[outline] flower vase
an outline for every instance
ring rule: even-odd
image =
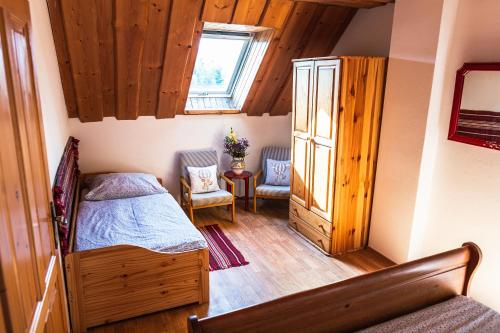
[[[237,175],[241,175],[243,172],[245,168],[245,165],[244,158],[240,157],[234,157],[232,160],[231,165],[232,171]]]

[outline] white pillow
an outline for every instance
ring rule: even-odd
[[[267,159],[266,166],[266,175],[265,184],[279,186],[290,186],[290,160],[285,161],[281,161],[269,159]]]
[[[217,173],[217,165],[213,165],[208,167],[187,167],[190,179],[192,193],[203,193],[212,192],[220,190],[218,182]]]

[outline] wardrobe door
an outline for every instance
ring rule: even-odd
[[[313,80],[312,80],[314,61],[294,62],[293,85],[293,108],[292,131],[292,152],[291,161],[292,165],[291,172],[291,199],[304,207],[308,207],[309,166],[310,140],[311,128],[312,86]]]
[[[27,330],[29,324],[35,313],[37,302],[42,295],[37,273],[36,255],[34,249],[29,216],[29,211],[21,174],[22,162],[19,155],[15,128],[13,124],[14,114],[8,80],[9,75],[8,71],[9,65],[7,56],[8,52],[6,37],[4,32],[5,22],[5,10],[0,8],[0,46],[2,53],[0,57],[0,143],[0,200],[0,256],[2,272],[5,288],[5,301],[9,315],[5,321],[11,330],[20,332]]]
[[[328,221],[332,222],[333,212],[333,199],[335,168],[335,147],[337,127],[337,116],[339,85],[340,60],[316,60],[314,67],[314,76],[311,131],[311,152],[310,183],[309,190],[310,194],[309,201],[310,210]]]
[[[24,274],[19,274],[6,288],[8,293],[14,293],[16,289],[23,302],[24,321],[31,331],[48,331],[63,332],[68,330],[62,274],[58,254],[54,246],[54,236],[51,219],[50,206],[51,194],[47,168],[42,121],[37,97],[30,43],[29,9],[27,1],[0,0],[1,9],[0,16],[3,57],[3,69],[6,77],[7,87],[2,90],[9,106],[9,115],[4,120],[10,120],[11,125],[4,124],[12,129],[12,135],[7,138],[8,146],[16,148],[14,162],[2,159],[2,168],[12,169],[20,183],[14,194],[10,191],[5,193],[8,208],[15,208],[9,201],[14,199],[23,205],[16,218],[12,218],[5,224],[12,230],[7,237],[15,244],[25,237],[24,250],[30,254],[29,266]],[[15,271],[17,266],[24,265],[25,260],[12,251],[13,258],[2,255],[2,265],[5,261],[10,267],[2,268],[3,272]],[[15,312],[9,299],[9,308],[13,325],[18,325]],[[13,230],[22,227],[25,236]]]

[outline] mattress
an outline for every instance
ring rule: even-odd
[[[359,331],[365,333],[411,333],[415,332],[442,333],[456,332],[457,333],[483,333],[496,333],[500,332],[500,314],[484,305],[464,296],[457,296],[447,301],[442,302],[415,312],[405,315],[366,329]]]
[[[168,192],[154,195],[112,200],[92,201],[81,201],[78,209],[75,243],[75,251],[81,251],[126,244],[139,246],[156,251],[171,253],[188,251],[207,248],[207,244],[204,238],[187,217],[175,199]]]

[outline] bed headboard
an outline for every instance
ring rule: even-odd
[[[79,141],[73,137],[69,137],[56,173],[53,189],[53,198],[55,209],[60,242],[62,254],[64,255],[68,254],[70,229],[72,228],[71,221],[72,213],[74,206],[74,198],[78,184],[78,179],[80,172],[78,165],[78,158],[79,154],[78,149],[78,145]]]
[[[200,319],[192,315],[188,320],[189,333],[223,332],[230,331],[234,333],[267,332],[353,332],[449,299],[457,295],[466,295],[470,280],[481,259],[481,252],[478,246],[472,243],[465,243],[462,247],[435,255],[384,269],[318,288],[294,294],[274,300],[216,316]]]

